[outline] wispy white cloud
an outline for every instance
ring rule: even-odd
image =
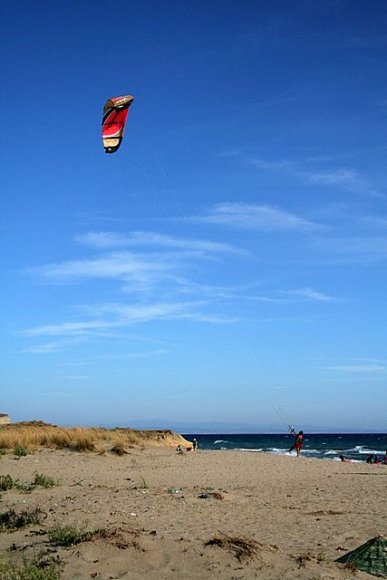
[[[387,229],[387,217],[379,216],[373,216],[369,215],[371,216],[366,216],[362,218],[362,221],[365,225],[373,227],[379,228],[382,230]]]
[[[289,296],[293,296],[298,297],[302,299],[313,301],[322,302],[331,302],[336,301],[336,299],[328,295],[310,288],[301,288],[303,289],[289,290],[282,290],[281,293]]]
[[[88,321],[66,322],[55,324],[51,324],[43,325],[23,330],[21,333],[24,336],[84,336],[98,336],[100,330],[104,331],[106,329],[114,327],[122,326],[122,324],[105,321],[99,320],[101,321]]]
[[[82,278],[96,278],[130,280],[145,281],[153,277],[169,270],[173,267],[174,263],[170,256],[165,256],[140,255],[128,252],[118,252],[116,253],[110,253],[90,259],[84,259],[67,261],[60,263],[50,264],[35,268],[32,272],[53,280],[79,279]]]
[[[121,354],[109,354],[104,356],[103,358],[114,359],[114,360],[139,359],[156,357],[163,356],[170,353],[170,351],[166,349],[154,349],[150,350],[138,351],[132,352],[128,352]]]
[[[349,191],[360,194],[365,194],[374,197],[385,197],[385,195],[372,186],[366,178],[353,168],[333,166],[333,159],[330,167],[325,169],[317,168],[311,168],[308,163],[312,160],[307,160],[300,162],[290,159],[271,161],[259,158],[245,157],[245,161],[257,168],[283,174],[285,173],[301,180],[306,183],[311,183],[324,186],[340,186]]]
[[[90,246],[99,253],[91,257],[77,259],[43,265],[29,270],[29,273],[51,283],[74,283],[85,280],[116,280],[125,284],[120,289],[131,292],[150,291],[167,284],[177,290],[181,286],[188,287],[187,273],[197,270],[197,264],[201,261],[215,261],[224,260],[227,255],[248,256],[248,252],[223,242],[172,237],[151,232],[134,232],[127,234],[112,232],[90,232],[76,237],[77,241]],[[137,251],[125,249],[129,246],[137,246]]]
[[[206,308],[207,302],[191,302],[189,303],[157,303],[145,305],[105,304],[94,306],[95,319],[89,320],[84,320],[44,325],[26,329],[21,334],[27,337],[56,336],[71,337],[94,336],[103,336],[105,332],[111,329],[122,328],[137,324],[150,322],[156,320],[177,320],[182,319],[212,323],[228,323],[235,322],[235,318],[207,313]],[[91,315],[93,309],[89,308]]]
[[[315,248],[324,253],[328,262],[339,263],[371,263],[387,259],[387,236],[381,236],[365,235],[362,237],[358,236],[338,237],[325,237],[315,238],[313,241]]]
[[[215,205],[207,215],[191,218],[198,223],[209,223],[252,230],[267,231],[297,231],[301,232],[320,229],[322,226],[309,220],[286,211],[269,205],[260,205],[240,203],[221,203]]]
[[[374,364],[354,364],[350,365],[340,365],[328,367],[326,369],[336,371],[347,373],[362,373],[373,372],[377,373],[386,371],[386,366],[382,365]]]
[[[360,177],[354,170],[344,168],[340,168],[335,170],[317,171],[304,171],[299,173],[300,176],[305,178],[306,181],[313,183],[325,185],[344,185],[352,187],[357,187],[363,183]]]
[[[128,234],[124,234],[115,232],[90,232],[76,236],[75,240],[93,247],[101,249],[121,248],[133,246],[138,246],[142,247],[155,246],[158,248],[171,248],[175,250],[187,250],[191,252],[212,253],[246,253],[246,252],[229,244],[205,240],[195,240],[170,236],[153,232],[136,231]]]
[[[257,295],[247,297],[251,300],[276,304],[287,304],[301,301],[316,302],[335,302],[337,299],[321,292],[308,288],[301,288],[303,289],[285,290],[279,290],[272,296]]]
[[[67,339],[52,341],[40,344],[35,344],[31,345],[23,350],[24,353],[39,354],[44,354],[56,353],[64,349],[75,346],[80,343],[80,338],[76,337],[73,339]]]

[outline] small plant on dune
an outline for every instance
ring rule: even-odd
[[[0,562],[0,578],[6,580],[60,580],[62,574],[63,564],[56,560],[39,560],[31,562],[24,561],[20,566],[9,562]]]
[[[182,490],[180,488],[174,487],[168,487],[170,488],[166,488],[168,489],[166,490],[168,494],[177,494],[181,492]]]
[[[50,477],[43,474],[40,474],[36,473],[34,479],[32,483],[33,486],[38,487],[48,488],[53,487],[57,484],[56,483],[53,478]]]
[[[31,483],[22,482],[17,480],[15,483],[15,487],[21,492],[27,494],[31,493],[35,488],[35,486]]]
[[[15,456],[19,458],[22,457],[27,456],[27,450],[24,446],[18,445],[16,445],[13,452]]]
[[[0,478],[0,489],[1,491],[5,491],[9,489],[12,489],[15,484],[14,480],[13,479],[10,475],[6,474],[8,475],[1,475]]]
[[[110,451],[116,455],[118,456],[122,456],[127,454],[127,452],[122,444],[118,443],[112,447]]]
[[[85,439],[80,439],[73,442],[69,445],[69,448],[74,451],[83,452],[88,451],[92,451],[96,448],[93,442],[89,440]]]
[[[306,563],[306,562],[311,560],[311,556],[308,554],[301,554],[297,556],[295,556],[295,559],[297,563],[299,568],[305,567]]]
[[[31,493],[36,487],[40,487],[49,488],[55,486],[56,482],[50,477],[46,476],[42,474],[35,474],[35,477],[33,481],[29,483],[18,481],[20,480],[15,480],[9,475],[0,475],[0,491],[5,491],[14,487],[18,490],[25,493]]]
[[[49,542],[57,546],[71,546],[83,542],[90,541],[92,538],[99,531],[89,531],[81,530],[77,527],[71,526],[58,526],[58,527],[50,529],[48,533]]]
[[[28,526],[33,525],[40,524],[42,520],[46,515],[40,508],[36,508],[31,510],[26,510],[19,513],[15,512],[15,510],[11,509],[7,512],[0,514],[0,531],[5,531],[14,530]]]
[[[141,483],[140,487],[143,489],[148,489],[148,485],[144,477],[140,475]]]
[[[234,536],[228,536],[228,535],[220,533],[205,543],[206,546],[213,545],[228,549],[239,561],[251,559],[258,554],[259,545],[256,541],[249,538]]]

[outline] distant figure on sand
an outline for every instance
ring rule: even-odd
[[[193,451],[196,451],[197,449],[197,441],[195,437],[193,440]]]
[[[303,431],[301,430],[296,434],[294,430],[291,432],[295,435],[295,439],[296,438],[294,443],[289,450],[289,452],[290,452],[295,449],[296,451],[297,457],[299,457],[301,453],[301,451],[303,444]]]
[[[346,461],[345,457],[341,454],[340,456],[339,454],[339,458],[341,462],[346,462]]]

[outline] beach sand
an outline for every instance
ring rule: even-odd
[[[54,478],[58,485],[48,489],[38,488],[26,494],[14,488],[1,492],[0,512],[28,510],[39,507],[47,514],[41,524],[0,533],[1,560],[20,563],[24,560],[57,558],[62,562],[64,579],[168,579],[247,578],[272,579],[341,579],[354,577],[354,571],[335,563],[335,559],[380,533],[387,534],[387,467],[357,463],[343,463],[249,452],[223,451],[206,452],[201,450],[180,455],[174,449],[148,447],[131,449],[124,456],[43,449],[19,459],[10,454],[0,457],[0,473],[25,482],[31,482],[37,473]],[[49,542],[47,531],[64,525],[86,531],[103,530],[86,541],[70,547],[56,546]],[[371,578],[365,572],[356,572],[356,579]]]

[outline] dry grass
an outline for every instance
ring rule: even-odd
[[[220,533],[212,537],[213,538],[206,542],[205,546],[214,545],[227,549],[240,561],[244,560],[249,560],[256,556],[261,545],[254,540],[248,538],[237,536],[230,536]]]
[[[68,449],[76,451],[98,451],[115,448],[123,450],[136,446],[160,445],[171,446],[188,443],[179,435],[170,431],[137,430],[120,428],[113,429],[76,427],[72,428],[60,427],[37,421],[35,422],[19,423],[2,426],[0,430],[0,448],[8,451],[18,448],[23,448],[30,452],[40,447],[45,447],[59,449]]]
[[[114,529],[103,529],[99,530],[94,539],[100,538],[105,540],[120,549],[126,549],[132,547],[138,549],[142,549],[137,539],[139,536],[139,532],[132,530],[128,528],[118,528]]]

